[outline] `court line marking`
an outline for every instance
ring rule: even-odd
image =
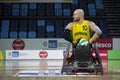
[[[97,77],[99,75],[87,75],[83,74],[73,75],[18,75],[22,72],[20,71],[27,71],[25,70],[22,70],[18,71],[15,75],[14,73],[14,77],[54,77],[52,76],[57,77],[71,77],[69,76],[74,77]],[[28,72],[29,74],[29,69]],[[32,71],[34,71],[33,69]],[[39,71],[39,70],[38,69],[38,71]],[[30,71],[30,73],[31,73],[31,72]],[[25,74],[26,74],[26,73],[25,72]]]
[[[20,71],[16,72],[13,76],[13,77],[17,77],[19,75]]]

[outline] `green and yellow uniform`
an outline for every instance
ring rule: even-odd
[[[73,25],[72,30],[72,34],[73,40],[77,40],[81,38],[85,39],[89,41],[90,37],[91,31],[90,27],[88,26],[88,22],[89,21],[85,20],[81,23],[83,24],[79,24],[78,22],[74,22]]]

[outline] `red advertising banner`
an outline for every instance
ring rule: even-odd
[[[98,50],[99,52],[100,58],[103,59],[108,59],[108,54],[107,50]],[[95,58],[96,53],[95,55],[95,51],[92,52],[92,53]]]
[[[95,42],[95,43],[98,49],[107,50],[112,50],[113,48],[113,43],[112,38],[101,38],[99,39]]]

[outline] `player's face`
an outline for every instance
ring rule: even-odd
[[[75,22],[78,22],[80,19],[80,15],[76,10],[73,14],[73,18]]]

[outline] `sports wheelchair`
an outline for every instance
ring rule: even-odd
[[[103,68],[100,56],[97,48],[95,44],[91,45],[83,46],[77,46],[77,47],[72,49],[72,53],[73,53],[71,57],[69,58],[65,57],[63,60],[63,64],[61,72],[62,75],[73,75],[81,73],[85,74],[83,73],[88,73],[92,75],[93,74],[97,75],[98,74],[104,75],[103,74]],[[95,50],[95,57],[93,57],[92,50]],[[67,54],[68,56],[68,53]]]

